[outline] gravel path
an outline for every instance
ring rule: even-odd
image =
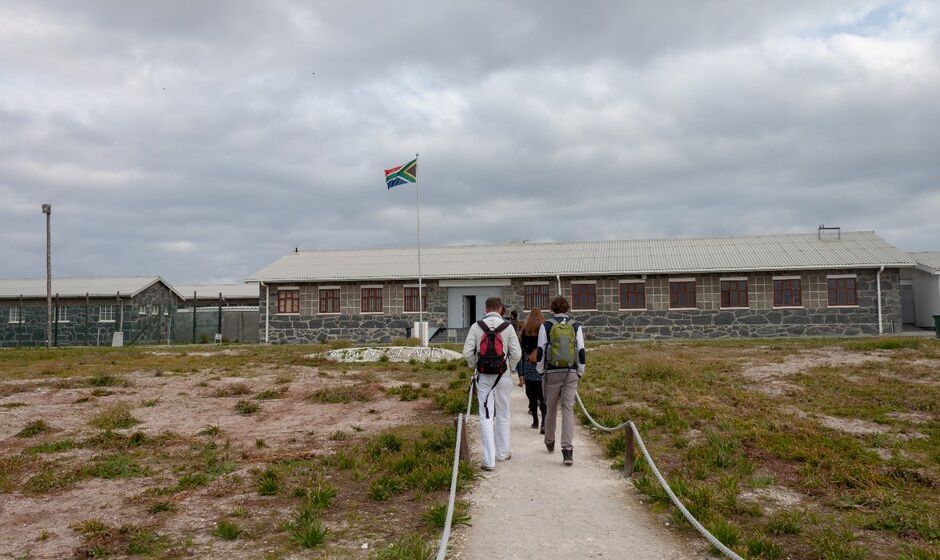
[[[600,558],[642,560],[709,558],[703,546],[694,546],[669,531],[664,520],[639,501],[639,496],[629,483],[609,468],[609,463],[585,429],[579,425],[575,437],[574,467],[562,466],[560,448],[553,454],[547,454],[538,431],[530,428],[531,418],[527,412],[527,402],[522,388],[514,387],[512,398],[511,427],[512,460],[498,464],[496,472],[482,474],[482,479],[471,495],[471,526],[457,529],[451,557],[463,560]],[[469,425],[474,461],[479,462],[478,424],[473,420]]]

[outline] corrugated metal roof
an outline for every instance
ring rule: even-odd
[[[259,299],[259,288],[257,283],[227,283],[225,284],[174,285],[177,291],[182,295],[185,300],[192,300],[194,291],[197,295],[197,298],[207,298],[218,297],[220,291],[224,299]]]
[[[809,233],[643,240],[517,243],[422,248],[422,273],[428,279],[529,277],[536,276],[582,276],[616,274],[644,274],[847,268],[860,268],[881,266],[912,267],[914,263],[911,257],[871,232],[843,232],[838,239],[835,233],[824,232],[821,240],[815,232]],[[410,279],[416,277],[416,253],[414,248],[320,251],[308,251],[288,254],[252,275],[248,280],[264,282],[387,279]]]
[[[52,291],[53,295],[58,293],[60,297],[85,297],[86,293],[93,297],[115,297],[119,294],[133,297],[156,282],[167,283],[159,276],[146,276],[144,277],[110,277],[88,278],[52,278]],[[46,297],[46,278],[33,278],[31,279],[0,279],[0,298],[17,298],[21,296],[27,298]]]
[[[920,252],[912,252],[908,253],[917,264],[931,269],[935,273],[940,272],[940,251],[924,251]]]

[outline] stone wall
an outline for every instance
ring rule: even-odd
[[[669,275],[650,275],[645,278],[647,308],[643,310],[619,310],[619,280],[640,278],[635,276],[583,278],[562,278],[562,292],[570,301],[572,281],[594,280],[596,284],[597,310],[572,312],[583,325],[586,336],[591,339],[625,339],[814,336],[846,336],[878,333],[876,293],[876,270],[831,271],[678,275],[696,279],[696,310],[669,310]],[[380,283],[360,283],[330,283],[341,288],[341,314],[319,315],[318,284],[300,284],[300,313],[295,315],[277,315],[277,286],[272,284],[267,302],[270,314],[270,342],[275,343],[321,342],[338,338],[364,342],[387,342],[407,335],[418,313],[403,313],[403,282],[383,282],[383,312],[379,314],[361,314],[359,292],[361,286]],[[900,328],[900,275],[898,269],[887,269],[882,275],[883,325],[887,333]],[[828,308],[827,274],[857,274],[858,307]],[[800,276],[802,308],[773,308],[773,276]],[[720,280],[724,277],[745,277],[748,281],[748,307],[743,309],[722,309],[720,303]],[[446,328],[448,291],[433,280],[428,282],[428,320],[431,327]],[[514,280],[502,290],[507,309],[523,310],[524,284],[529,281],[548,282],[550,298],[558,293],[557,279],[549,277]],[[264,340],[265,308],[265,290],[261,287],[260,339]]]
[[[876,270],[831,270],[831,271],[678,275],[696,280],[696,310],[669,310],[669,275],[646,276],[646,310],[619,310],[619,284],[621,279],[639,279],[634,276],[596,278],[597,311],[572,311],[572,315],[584,325],[585,336],[592,339],[709,338],[735,337],[820,336],[846,336],[878,333]],[[886,333],[900,329],[900,275],[898,269],[886,269],[881,277],[883,324]],[[827,279],[828,274],[857,274],[858,307],[828,308]],[[773,276],[800,276],[802,308],[773,308]],[[748,309],[722,309],[720,303],[720,279],[724,277],[742,277],[748,280]],[[508,308],[523,309],[523,287],[527,279],[518,279],[504,290],[504,301]],[[561,278],[563,294],[571,301],[571,283],[582,279]],[[557,280],[542,278],[549,281],[550,297],[557,295]]]
[[[289,284],[300,289],[300,314],[277,314],[277,285],[267,286],[269,294],[265,300],[266,287],[260,287],[260,340],[265,341],[265,303],[269,314],[269,334],[271,343],[307,343],[341,339],[376,342],[390,342],[397,338],[408,336],[419,314],[415,312],[404,312],[404,287],[417,285],[413,282],[382,282],[340,283],[333,282],[320,284]],[[432,331],[434,327],[446,328],[447,294],[434,280],[424,283],[427,294],[427,307],[424,317]],[[361,313],[360,287],[380,285],[383,290],[383,313]],[[319,314],[319,288],[321,287],[340,287],[340,314]]]
[[[164,284],[156,283],[133,298],[123,297],[120,307],[116,298],[90,298],[88,302],[83,298],[69,299],[59,298],[58,307],[66,309],[67,321],[55,321],[56,303],[53,299],[53,344],[62,347],[66,346],[95,345],[110,346],[113,333],[121,328],[121,307],[123,307],[124,344],[150,344],[166,342],[170,321],[179,300]],[[46,323],[46,299],[24,299],[21,305],[19,300],[0,299],[0,347],[44,346]],[[100,321],[103,306],[114,306],[114,321]],[[11,308],[21,309],[22,321],[13,324],[9,321]]]

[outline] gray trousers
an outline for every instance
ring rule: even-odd
[[[543,375],[543,390],[547,411],[544,417],[545,423],[545,442],[550,444],[555,442],[556,428],[556,422],[559,403],[561,406],[562,421],[561,438],[561,450],[573,450],[574,414],[573,410],[579,379],[576,371],[566,371],[552,372],[548,371]]]

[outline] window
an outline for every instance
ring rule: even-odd
[[[68,322],[68,308],[63,306],[64,307],[58,307],[57,311],[56,322]]]
[[[749,306],[748,293],[748,283],[746,279],[730,279],[720,281],[721,299],[721,307],[726,308],[745,308]]]
[[[641,281],[633,281],[631,282],[621,282],[619,286],[620,290],[620,309],[646,309],[645,294],[645,282]]]
[[[277,297],[277,314],[299,314],[299,289],[279,289]]]
[[[336,314],[340,313],[340,288],[319,288],[319,313],[324,314]]]
[[[427,310],[427,286],[422,286],[422,294],[423,296],[420,309],[419,310],[418,293],[418,286],[406,286],[404,289],[404,312],[414,312],[416,313],[422,310],[426,312]]]
[[[363,287],[361,290],[361,313],[381,313],[383,306],[383,296],[382,287]]]
[[[596,310],[596,283],[572,283],[572,304],[571,306],[573,310]]]
[[[9,323],[17,323],[21,322],[20,313],[20,308],[14,307],[9,309]]]
[[[773,307],[801,307],[801,280],[798,278],[775,278],[773,281],[773,290],[774,294]]]
[[[114,305],[100,305],[99,308],[99,322],[115,322],[115,310]]]
[[[677,280],[675,281],[670,281],[670,308],[675,309],[690,308],[696,308],[696,297],[695,292],[696,288],[696,284],[695,280]]]
[[[832,277],[828,278],[828,304],[830,307],[835,306],[857,306],[857,291],[856,278],[854,277]]]
[[[530,310],[534,309],[545,310],[549,307],[548,283],[542,284],[528,284],[524,285],[524,309]]]

